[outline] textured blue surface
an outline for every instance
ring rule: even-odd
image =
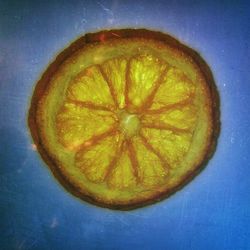
[[[250,65],[249,61],[250,55],[249,43],[250,37],[250,9],[246,1],[160,1],[147,2],[138,1],[0,1],[0,249],[179,249],[250,249],[250,137],[249,133],[250,119]],[[32,147],[32,142],[26,124],[27,111],[34,86],[40,75],[54,56],[73,40],[85,33],[111,27],[143,27],[168,32],[199,52],[211,67],[221,96],[221,114],[222,128],[216,153],[203,172],[182,190],[163,202],[147,207],[128,212],[122,212],[99,208],[80,201],[69,194],[55,180],[46,166]]]

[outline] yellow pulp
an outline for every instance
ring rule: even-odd
[[[206,149],[207,142],[210,135],[210,119],[209,102],[206,95],[206,84],[191,59],[180,53],[152,44],[147,41],[136,40],[127,44],[114,41],[91,47],[75,55],[64,63],[52,79],[48,93],[40,100],[37,116],[45,147],[58,164],[58,168],[66,178],[81,193],[101,203],[108,204],[128,204],[142,201],[156,197],[161,193],[170,190],[180,183],[187,173],[193,170],[201,160]]]
[[[129,59],[119,58],[109,60],[100,65],[93,65],[78,74],[70,83],[67,89],[67,96],[56,118],[58,138],[65,147],[76,152],[75,165],[82,170],[87,179],[95,183],[106,183],[110,189],[122,189],[139,185],[156,185],[161,183],[167,176],[170,168],[178,167],[178,165],[188,151],[191,141],[196,119],[196,113],[192,98],[195,93],[194,85],[183,72],[164,63],[152,55],[139,55]]]

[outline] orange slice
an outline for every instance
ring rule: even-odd
[[[37,84],[32,99],[29,114],[29,126],[35,143],[42,157],[65,188],[75,195],[94,204],[115,209],[131,209],[158,201],[170,195],[185,184],[200,171],[214,151],[219,129],[219,97],[209,68],[199,55],[173,38],[163,33],[145,30],[126,30],[105,31],[86,35],[75,42],[63,51],[47,69]]]

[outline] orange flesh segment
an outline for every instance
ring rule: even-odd
[[[134,108],[139,107],[143,104],[153,91],[159,84],[158,80],[160,80],[160,76],[165,73],[167,67],[166,63],[164,64],[157,58],[151,55],[140,55],[130,59],[127,70],[126,80],[127,98],[127,105],[131,104]]]
[[[111,164],[119,149],[119,135],[109,135],[96,142],[91,142],[87,143],[77,152],[75,162],[77,167],[79,167],[90,181],[97,183],[106,180],[110,170]]]
[[[81,103],[90,103],[94,105],[101,105],[105,107],[109,107],[111,108],[114,104],[109,87],[99,67],[95,66],[91,66],[86,69],[78,74],[72,81],[68,89],[68,99]]]
[[[137,178],[135,173],[134,171],[133,164],[129,155],[129,152],[125,145],[122,150],[113,169],[108,179],[108,187],[112,189],[123,189],[130,188],[136,186],[137,182]]]
[[[178,167],[178,166],[188,151],[191,143],[192,137],[192,133],[184,132],[177,133],[169,129],[147,128],[143,128],[142,130],[142,134],[144,137],[152,147],[155,150],[165,157],[165,160],[169,163],[171,167]]]
[[[164,110],[163,110],[159,112],[151,113],[143,115],[143,117],[142,122],[145,127],[158,127],[167,128],[171,129],[176,132],[187,131],[193,131],[196,120],[196,107],[193,105],[187,105],[183,107],[177,107]]]
[[[189,104],[188,100],[189,101],[194,97],[195,91],[195,87],[193,83],[191,81],[181,70],[174,68],[170,68],[162,82],[155,96],[152,104],[151,109],[158,109],[167,107],[171,105],[178,107],[178,104]]]
[[[63,144],[67,148],[70,150],[74,150],[78,148],[82,144],[86,141],[99,134],[106,132],[110,127],[115,125],[115,118],[113,117],[111,112],[87,108],[72,102],[65,102],[65,103],[57,115],[56,120],[57,133],[59,142]],[[99,125],[102,124],[102,126]]]
[[[115,59],[107,61],[101,65],[101,68],[106,77],[106,81],[108,82],[111,87],[111,93],[114,99],[117,106],[122,110],[125,106],[125,94],[124,96],[125,90],[125,82],[126,74],[127,62],[126,58],[115,58]]]
[[[133,142],[136,154],[138,165],[139,177],[143,185],[147,186],[151,186],[158,185],[164,181],[168,174],[168,166],[166,162],[156,153],[150,150],[141,138],[137,138],[133,138]]]

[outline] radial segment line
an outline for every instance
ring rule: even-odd
[[[83,108],[85,108],[93,110],[97,110],[106,111],[113,112],[112,108],[102,105],[92,103],[92,102],[83,101],[75,100],[70,99],[68,102],[72,104],[74,104]]]
[[[112,83],[102,68],[101,65],[98,65],[98,68],[102,76],[106,82],[109,88],[110,93],[114,102],[116,107],[120,106],[119,105],[118,103],[116,94]]]
[[[133,143],[130,141],[127,142],[128,150],[128,155],[130,159],[133,169],[133,173],[136,179],[137,184],[140,180],[138,170],[139,164],[136,153]]]
[[[164,157],[162,157],[162,155],[154,148],[153,147],[148,141],[141,133],[140,135],[140,139],[141,137],[142,142],[146,148],[157,156],[161,162],[164,168],[166,169],[170,168],[170,165]]]
[[[150,115],[156,114],[160,114],[173,109],[177,109],[182,108],[188,105],[191,105],[192,104],[192,100],[190,95],[189,97],[182,101],[177,103],[171,103],[164,106],[160,108],[152,110],[147,110],[143,113],[148,114],[152,114]]]
[[[113,170],[116,166],[118,161],[122,154],[122,146],[124,145],[120,145],[116,151],[116,154],[115,155],[106,169],[104,179],[106,182],[109,179],[111,174]]]
[[[117,129],[115,125],[114,127],[113,127],[106,131],[98,135],[96,135],[92,136],[89,140],[85,141],[81,144],[80,144],[78,148],[80,149],[78,150],[83,150],[81,149],[92,147],[96,145],[102,140],[103,140],[109,136],[114,135],[117,131]]]
[[[142,123],[142,126],[145,128],[149,128],[163,130],[169,130],[177,134],[182,133],[188,133],[191,131],[188,129],[184,128],[180,128],[173,126],[169,124],[163,123],[165,124],[158,124],[146,123]]]
[[[144,102],[140,109],[143,110],[149,109],[152,106],[153,100],[159,88],[163,81],[164,77],[165,77],[167,72],[170,69],[166,66],[164,70],[161,73],[157,80],[155,81],[153,90],[151,92]]]

